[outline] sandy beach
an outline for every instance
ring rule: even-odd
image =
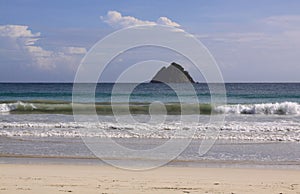
[[[276,170],[264,169],[242,169],[220,168],[203,168],[181,167],[164,167],[152,170],[139,172],[122,170],[107,166],[87,165],[71,165],[33,164],[0,164],[0,193],[42,193],[46,194],[59,193],[138,193],[273,193],[300,193],[300,170],[286,170],[280,169]]]

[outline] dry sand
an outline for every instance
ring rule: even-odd
[[[18,164],[0,164],[0,193],[7,193],[11,194],[16,193],[36,193],[41,194],[66,193],[82,193],[86,194],[99,193],[230,193],[270,193],[274,194],[285,193],[300,193],[300,170],[280,170],[258,169],[242,169],[220,168],[203,168],[181,167],[164,167],[153,170],[138,172],[122,170],[111,167],[91,165],[53,165],[45,164],[41,165],[31,164],[24,165]]]

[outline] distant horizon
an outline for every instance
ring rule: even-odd
[[[300,81],[290,82],[258,82],[252,81],[254,82],[224,82],[224,84],[300,84]],[[0,81],[0,84],[74,84],[75,82],[57,82],[51,81],[53,82],[42,82],[44,81],[38,82],[4,82]],[[159,83],[155,83],[145,82],[141,83],[131,82],[97,82],[97,84],[102,84],[100,83],[107,84],[113,84],[117,83],[124,84],[161,84]],[[222,84],[222,82],[197,82],[195,83],[191,83],[194,84]],[[77,81],[76,84],[95,84],[96,83],[88,82],[81,82],[79,83]],[[188,83],[167,83],[170,84],[190,84]],[[163,84],[165,83],[160,83]]]

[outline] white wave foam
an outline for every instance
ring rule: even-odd
[[[296,115],[300,114],[300,104],[293,102],[284,102],[282,103],[275,103],[255,104],[247,104],[229,105],[219,106],[215,108],[214,107],[214,111],[218,113],[235,114],[267,114],[274,115],[272,114],[285,115]]]
[[[4,103],[0,104],[0,113],[8,113],[14,110],[18,109],[18,107],[24,107],[22,108],[26,109],[30,108],[32,110],[37,108],[31,103],[26,103],[19,101],[18,102],[12,103]]]
[[[56,123],[34,122],[0,122],[0,136],[6,136],[11,137],[15,136],[24,137],[28,136],[39,137],[102,137],[125,138],[185,138],[184,134],[180,136],[173,137],[177,130],[187,131],[193,128],[197,129],[193,137],[195,139],[211,138],[205,136],[205,132],[208,128],[214,130],[220,130],[219,139],[228,140],[267,141],[300,142],[300,123],[295,121],[254,122],[234,121],[227,121],[222,128],[212,124],[207,124],[191,123],[183,125],[175,122],[155,125],[147,124],[130,124],[106,122],[94,123],[86,122],[82,123],[68,122]]]
[[[16,103],[8,103],[10,104],[2,103],[4,104],[0,104],[0,113],[6,113],[11,111],[17,109],[17,107]]]

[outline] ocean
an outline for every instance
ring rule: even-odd
[[[113,94],[115,107],[118,111],[120,118],[129,116],[123,108],[129,104],[130,112],[136,123],[125,123],[117,122],[111,106],[112,89],[115,85],[111,83],[98,84],[94,96],[99,122],[89,121],[89,112],[85,111],[90,105],[89,97],[83,94],[78,102],[72,101],[72,94],[73,84],[69,83],[0,83],[0,162],[63,162],[67,161],[96,163],[100,162],[91,151],[83,144],[82,137],[110,138],[122,145],[131,148],[148,149],[162,144],[169,139],[174,138],[180,141],[189,130],[196,129],[190,145],[176,158],[169,165],[235,166],[246,165],[251,166],[295,168],[300,167],[300,83],[226,83],[227,105],[211,104],[211,95],[207,84],[201,83],[193,84],[199,104],[193,104],[196,95],[185,92],[185,84],[177,84],[177,88],[184,94],[180,100],[175,92],[168,85],[156,83],[144,83],[137,86],[130,95],[129,100],[126,94],[119,91]],[[151,102],[159,102],[165,105],[167,118],[163,123],[149,124],[149,110]],[[202,140],[212,138],[204,134],[208,127],[219,132],[216,142],[208,152],[203,155],[199,155],[198,150]],[[196,115],[200,118],[194,122],[180,123],[182,103],[191,111],[182,116],[189,117]],[[82,114],[86,121],[76,122],[72,114],[72,105],[80,108]],[[134,159],[125,155],[115,154],[108,149],[110,159],[129,162]],[[210,117],[217,117],[224,114],[225,119],[221,126],[208,121]],[[127,89],[131,84],[121,84],[121,88]],[[154,109],[153,114],[158,115],[164,113]],[[182,136],[173,136],[178,131],[182,132]],[[89,88],[89,83],[83,85]]]

